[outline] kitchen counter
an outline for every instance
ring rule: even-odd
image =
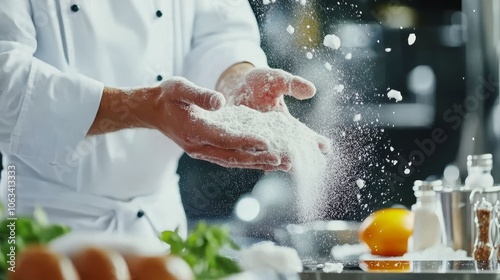
[[[306,269],[299,277],[303,280],[358,280],[388,280],[397,279],[418,280],[422,279],[427,280],[472,280],[479,279],[481,280],[500,279],[500,265],[495,262],[480,263],[473,261],[381,261],[359,262],[355,261],[347,262],[343,262],[344,266],[344,270],[340,273],[325,273],[320,269],[316,268],[318,263],[312,262],[304,262]]]

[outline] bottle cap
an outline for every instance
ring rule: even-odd
[[[467,166],[468,168],[475,167],[481,167],[486,170],[492,170],[493,163],[493,159],[492,154],[484,154],[480,155],[469,155],[467,158]]]
[[[493,206],[490,202],[487,201],[485,197],[481,197],[483,198],[481,200],[476,202],[474,206],[474,209],[479,210],[492,210]]]
[[[442,180],[435,180],[431,182],[432,188],[435,191],[442,191],[444,189],[444,185]]]
[[[432,183],[428,181],[416,180],[414,183],[413,189],[415,192],[432,191],[433,191],[433,185]]]

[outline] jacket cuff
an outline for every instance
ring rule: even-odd
[[[85,139],[87,133],[95,118],[101,99],[104,87],[102,83],[79,74],[73,74],[62,73],[55,68],[36,59],[33,59],[27,85],[18,120],[11,135],[11,152],[23,157],[40,158],[51,163],[63,163],[71,159],[74,150],[80,142]]]

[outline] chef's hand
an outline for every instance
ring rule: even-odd
[[[251,64],[247,63],[240,63],[232,66],[223,73],[217,84],[217,90],[224,94],[230,104],[238,106],[243,105],[262,112],[275,111],[282,112],[289,115],[288,109],[284,101],[284,95],[290,95],[297,99],[302,100],[312,98],[316,92],[315,86],[310,82],[300,77],[278,69],[256,68]],[[322,152],[326,154],[330,149],[330,143],[327,138],[318,134],[318,144]]]
[[[218,92],[198,87],[185,79],[175,77],[167,80],[157,87],[134,90],[127,94],[117,89],[106,88],[103,95],[97,115],[88,135],[104,133],[125,128],[150,128],[159,130],[185,150],[187,154],[194,158],[209,161],[225,167],[236,168],[256,169],[268,171],[282,170],[287,172],[291,167],[291,161],[286,157],[282,158],[275,154],[270,153],[264,139],[238,136],[207,124],[201,119],[193,117],[190,110],[193,105],[209,111],[214,111],[223,107],[226,101],[223,95]],[[129,108],[128,114],[117,114],[112,108]],[[109,125],[110,121],[113,125]]]
[[[198,87],[184,78],[174,78],[165,82],[159,87],[161,92],[156,102],[158,115],[155,119],[155,127],[183,148],[187,154],[194,158],[209,161],[225,167],[233,167],[269,170],[288,170],[290,163],[283,162],[279,156],[268,152],[268,148],[264,140],[247,136],[238,136],[207,124],[204,120],[193,117],[190,110],[193,105],[209,111],[214,111],[223,107],[226,101],[223,95],[218,92]]]
[[[252,65],[248,63],[241,63],[233,66],[224,73],[218,83],[217,90],[223,93],[231,104],[238,105],[244,105],[262,112],[273,111],[282,111],[289,112],[283,98],[284,95],[289,95],[300,100],[308,99],[314,96],[316,92],[315,86],[310,82],[302,78],[278,69],[256,68]]]

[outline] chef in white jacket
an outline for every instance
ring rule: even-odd
[[[259,46],[259,33],[254,16],[247,1],[231,0],[2,0],[0,4],[0,150],[3,155],[3,172],[1,176],[1,186],[4,205],[9,195],[16,194],[16,215],[31,214],[36,206],[43,207],[51,222],[67,224],[75,230],[91,230],[125,233],[154,239],[159,232],[180,227],[182,235],[186,235],[186,221],[178,189],[177,163],[184,150],[194,158],[207,160],[228,167],[268,170],[289,170],[291,165],[288,159],[267,151],[265,139],[242,137],[205,125],[202,120],[194,120],[189,113],[190,106],[198,106],[206,110],[216,110],[231,104],[244,105],[263,111],[274,110],[287,111],[282,96],[288,94],[300,99],[313,97],[315,89],[311,83],[285,72],[268,68],[265,55]],[[15,170],[15,191],[7,179],[9,170]],[[318,136],[319,147],[323,148],[322,138]]]

